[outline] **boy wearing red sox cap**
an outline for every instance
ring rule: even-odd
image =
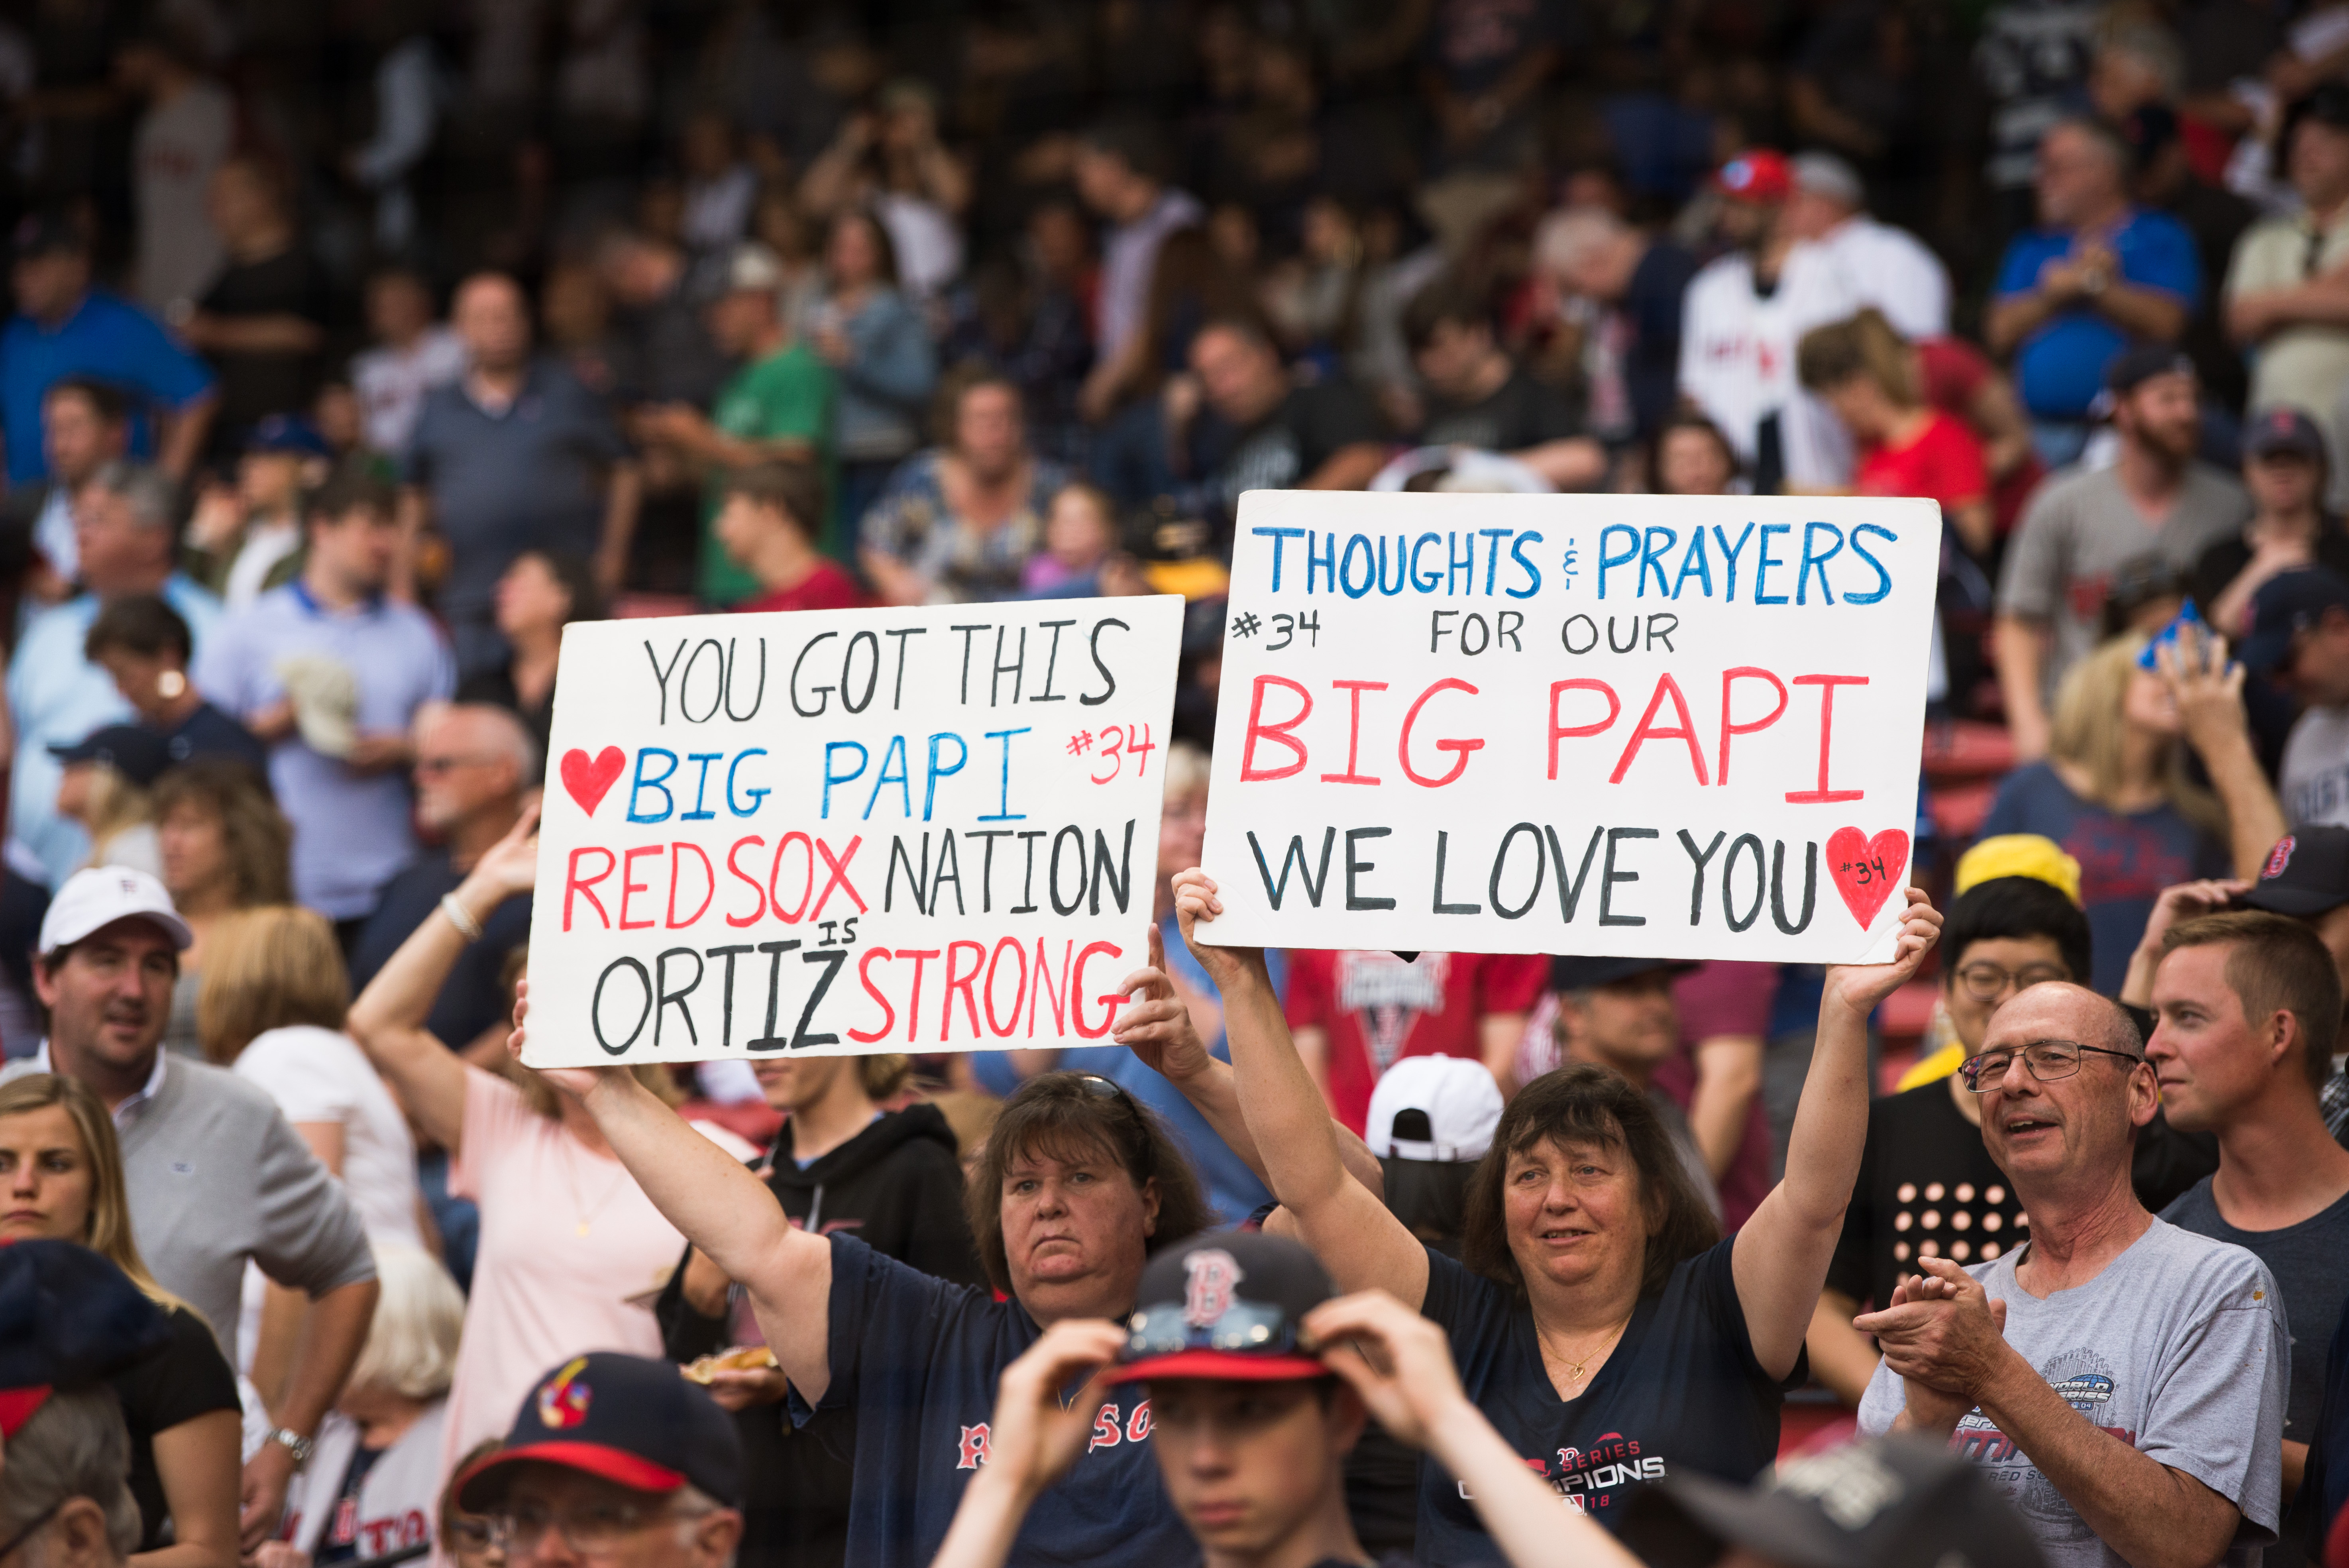
[[[991,1425],[991,1454],[967,1491],[932,1568],[1001,1568],[1028,1512],[1074,1463],[1102,1420],[1113,1419],[1122,1388],[1146,1385],[1160,1474],[1207,1568],[1316,1568],[1371,1563],[1348,1518],[1342,1487],[1342,1461],[1372,1414],[1398,1438],[1427,1450],[1455,1477],[1509,1563],[1520,1567],[1636,1568],[1637,1560],[1537,1480],[1465,1398],[1439,1328],[1377,1291],[1333,1300],[1328,1275],[1306,1248],[1283,1237],[1225,1230],[1162,1252],[1143,1274],[1136,1309],[1124,1324],[1064,1319],[1005,1370]],[[1091,1374],[1072,1400],[1062,1392]]]

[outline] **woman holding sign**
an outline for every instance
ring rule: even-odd
[[[1341,1291],[1383,1287],[1446,1329],[1470,1396],[1521,1457],[1573,1505],[1613,1527],[1642,1484],[1688,1470],[1743,1482],[1775,1459],[1782,1394],[1792,1384],[1860,1162],[1868,1101],[1866,1020],[1875,1006],[1912,975],[1938,936],[1940,915],[1912,888],[1891,964],[1829,970],[1815,1053],[1787,1150],[1785,1177],[1733,1239],[1723,1241],[1647,1099],[1611,1070],[1580,1063],[1537,1078],[1511,1100],[1473,1181],[1460,1260],[1425,1247],[1345,1170],[1323,1103],[1292,1042],[1258,951],[1206,945],[1197,926],[1223,912],[1214,882],[1195,869],[1176,878],[1177,911],[1186,939],[1224,995],[1240,1106],[1277,1194]],[[1495,1554],[1460,1489],[1433,1467],[1423,1467],[1417,1553],[1434,1564],[1485,1561]]]

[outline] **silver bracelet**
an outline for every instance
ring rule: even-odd
[[[440,903],[440,909],[453,925],[471,942],[479,942],[484,934],[482,926],[457,898],[453,892],[443,895]]]

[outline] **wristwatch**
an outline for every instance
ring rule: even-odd
[[[268,1439],[279,1444],[288,1450],[297,1470],[305,1464],[311,1456],[315,1446],[315,1439],[300,1435],[288,1428],[279,1427],[268,1433]]]

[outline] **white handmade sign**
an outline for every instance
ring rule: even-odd
[[[1246,945],[1842,962],[1889,956],[1909,857],[1941,521],[1930,500],[1258,492],[1240,500],[1205,854],[1226,912],[1207,929],[1212,941]]]
[[[1153,903],[1164,761],[1184,609],[1176,597],[588,622],[567,627],[559,664],[531,944],[532,1016],[526,1060],[535,1066],[1023,1047],[1106,1037],[1118,981],[1142,963]]]

